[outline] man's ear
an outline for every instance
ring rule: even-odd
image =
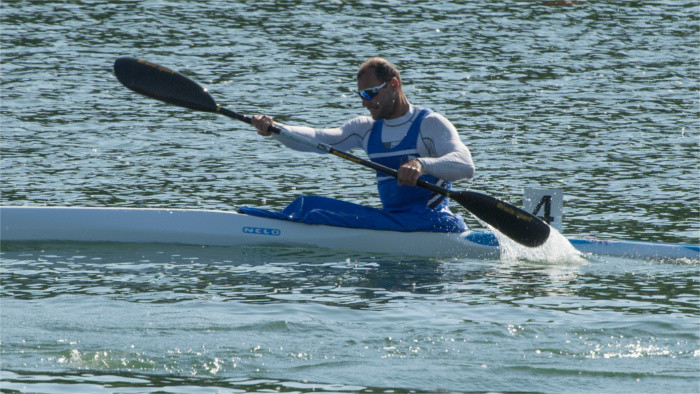
[[[399,82],[397,78],[396,77],[392,77],[392,79],[388,82],[391,84],[393,92],[398,92],[399,84]]]

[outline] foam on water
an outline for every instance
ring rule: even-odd
[[[524,246],[519,244],[492,228],[498,240],[499,244],[501,260],[508,261],[522,260],[555,264],[577,264],[585,261],[580,252],[560,233],[550,225],[550,234],[546,242],[538,247],[533,248]]]

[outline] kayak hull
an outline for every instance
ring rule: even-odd
[[[158,243],[218,246],[266,245],[290,245],[387,254],[438,257],[499,258],[500,250],[495,236],[487,232],[468,231],[461,233],[400,232],[313,225],[223,211],[183,209],[61,207],[14,207],[0,207],[0,241],[56,241],[89,242]],[[620,241],[568,238],[572,245],[581,252],[609,256],[648,258],[700,258],[700,246],[634,241]]]
[[[390,254],[438,257],[461,256],[479,258],[498,257],[499,251],[490,234],[469,232],[454,234],[423,232],[401,232],[358,229],[306,224],[223,211],[175,209],[121,208],[18,207],[0,207],[0,241],[56,241],[101,242],[160,243],[218,246],[263,245],[294,245]]]

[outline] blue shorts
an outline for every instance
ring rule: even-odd
[[[452,213],[448,208],[434,210],[427,207],[415,206],[399,211],[373,208],[330,198],[315,196],[300,196],[280,212],[275,212],[253,207],[240,207],[238,211],[245,214],[306,223],[345,227],[409,232],[414,231],[441,232],[462,232],[468,229],[461,217]]]

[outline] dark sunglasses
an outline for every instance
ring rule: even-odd
[[[358,89],[357,94],[364,100],[370,100],[378,94],[379,90],[385,86],[387,82],[385,82],[380,85],[375,87],[359,90]]]

